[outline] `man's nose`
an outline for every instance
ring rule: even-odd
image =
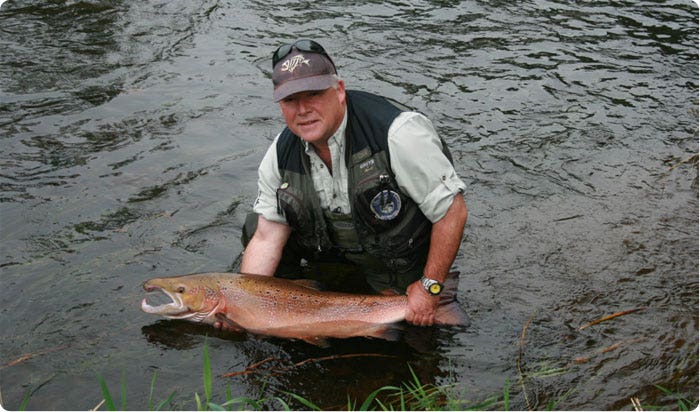
[[[306,97],[300,97],[297,101],[297,109],[299,113],[305,113],[309,111],[310,111],[310,107],[309,102]]]

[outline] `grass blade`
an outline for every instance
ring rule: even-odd
[[[231,387],[232,386],[228,385],[226,391],[226,401],[223,405],[227,405],[227,410],[229,411],[233,411],[231,402],[232,400],[232,394]]]
[[[233,405],[236,404],[246,405],[250,405],[252,410],[259,410],[263,409],[263,400],[256,400],[246,397],[238,397],[236,398],[232,398],[221,404],[217,406],[223,407],[221,408],[226,407],[232,410]],[[279,398],[273,398],[280,400],[285,406],[286,404]],[[288,406],[286,410],[289,410]]]
[[[121,380],[121,409],[122,411],[126,411],[126,374],[125,368],[123,368]]]
[[[282,404],[283,408],[282,410],[289,411],[291,411],[291,407],[289,405],[285,400],[280,397],[276,397],[272,399],[275,400]],[[352,409],[347,409],[350,410]]]
[[[321,411],[322,409],[310,401],[296,394],[287,392],[283,392],[286,394],[290,396],[295,399],[303,405],[307,407],[311,410]]]
[[[105,400],[105,407],[110,411],[115,411],[117,410],[115,406],[112,398],[105,381],[102,376],[98,375],[98,379],[100,384],[103,396]]]
[[[157,371],[154,371],[154,372],[150,387],[148,401],[147,400],[148,409],[149,411],[153,411],[153,393],[157,376]]]
[[[466,410],[471,411],[481,411],[491,409],[499,400],[497,395],[494,395],[478,403],[472,405],[468,405]]]
[[[390,403],[389,406],[385,405],[378,399],[376,399],[376,403],[380,406],[381,410],[386,411],[392,410],[393,412],[393,408]]]
[[[407,406],[406,397],[404,393],[404,389],[402,388],[401,387],[400,394],[400,402],[401,410],[403,411],[407,410]]]
[[[31,395],[31,390],[29,389],[28,388],[22,400],[18,410],[23,411],[25,411],[28,403],[28,401]]]
[[[212,386],[211,365],[208,348],[207,341],[205,337],[204,350],[204,369],[203,371],[205,398],[207,404],[211,401],[212,393]]]
[[[694,403],[687,399],[681,397],[680,393],[676,393],[669,389],[659,385],[653,385],[658,389],[667,395],[675,397],[677,401],[678,410],[687,411],[691,408],[688,406]]]
[[[400,388],[393,386],[384,386],[372,392],[365,400],[358,410],[363,411],[367,411],[372,402],[374,402],[376,398],[379,393],[386,390],[398,391],[402,390]]]
[[[207,403],[207,407],[209,410],[216,411],[226,411],[226,409],[220,405],[214,403],[209,402]]]
[[[347,394],[347,402],[348,400],[347,409],[348,411],[352,411],[356,410],[355,405],[356,405],[356,401],[351,399],[349,394]]]
[[[162,401],[156,406],[155,410],[158,411],[162,409],[165,405],[170,403],[174,397],[176,393],[176,391],[173,391],[169,396],[169,397]]]

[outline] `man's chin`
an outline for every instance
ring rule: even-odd
[[[299,136],[305,141],[312,144],[327,141],[327,138],[323,138],[322,134],[315,131],[311,132],[307,132],[295,133]]]

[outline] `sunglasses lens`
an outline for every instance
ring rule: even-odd
[[[294,44],[299,49],[303,51],[327,54],[321,45],[311,40],[301,40]]]
[[[292,44],[288,44],[281,46],[274,52],[272,62],[273,70],[277,63],[281,60],[291,52],[294,47],[301,51],[310,52],[321,54],[325,56],[330,60],[330,58],[322,46],[318,43],[312,40],[302,39]],[[335,66],[331,59],[331,62],[335,68]]]
[[[283,58],[291,52],[293,46],[292,44],[288,44],[286,45],[280,46],[275,52],[273,55],[273,69],[276,64]]]

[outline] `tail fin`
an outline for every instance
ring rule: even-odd
[[[435,324],[452,325],[461,325],[468,326],[470,323],[469,317],[456,299],[459,280],[459,271],[449,273],[444,283],[445,288],[443,292],[440,296],[440,303],[436,313],[435,320]]]

